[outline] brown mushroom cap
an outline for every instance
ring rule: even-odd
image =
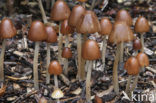
[[[100,25],[99,21],[97,17],[93,11],[87,10],[80,19],[77,25],[76,24],[76,28],[77,32],[85,34],[88,34],[92,33],[99,32],[101,28],[100,29]]]
[[[67,19],[68,19],[68,18],[70,15],[70,10],[67,4],[65,4],[67,3],[62,0],[57,0],[53,6],[51,10],[51,19],[55,21],[61,21]]]
[[[148,56],[144,53],[140,52],[142,53],[139,53],[136,57],[138,61],[140,66],[142,67],[147,66],[149,66],[149,61]]]
[[[133,49],[136,50],[140,50],[142,47],[140,39],[136,38],[133,42]]]
[[[77,0],[80,2],[86,2],[88,0]]]
[[[113,43],[128,42],[133,40],[134,38],[133,32],[132,31],[130,27],[124,22],[118,21],[119,22],[115,22],[115,23],[112,30],[111,34],[109,36],[109,42]]]
[[[140,69],[139,63],[136,57],[130,57],[126,62],[124,66],[124,68],[128,71],[126,72],[130,75],[137,75],[139,73],[139,69]]]
[[[116,21],[123,21],[126,22],[130,27],[132,24],[132,19],[130,15],[126,10],[122,9],[123,10],[119,10],[116,16],[115,22]]]
[[[0,26],[0,37],[4,39],[11,38],[17,34],[16,29],[11,20],[7,18],[5,18],[1,21]]]
[[[101,56],[100,50],[98,45],[96,41],[92,40],[88,40],[83,44],[82,51],[82,57],[87,60],[95,60],[100,58]]]
[[[62,68],[59,62],[55,60],[51,62],[48,69],[49,73],[49,74],[54,75],[60,75],[62,72]]]
[[[144,33],[144,32],[148,32],[150,28],[149,25],[149,24],[146,18],[141,16],[137,19],[137,20],[135,24],[135,32]]]
[[[51,26],[46,26],[45,29],[46,29],[47,37],[46,42],[50,43],[54,43],[57,42],[57,35],[53,27]]]
[[[75,27],[76,27],[77,24],[82,15],[85,13],[85,8],[80,5],[75,5],[77,6],[74,6],[70,15],[68,19],[68,22],[70,26]]]
[[[42,41],[47,39],[47,35],[45,27],[43,23],[39,21],[33,21],[31,25],[30,29],[28,33],[28,39],[32,41],[36,41],[34,42],[38,41]]]
[[[101,27],[101,31],[99,33],[102,35],[109,35],[111,33],[112,29],[112,24],[108,18],[102,18],[100,22]]]
[[[74,28],[68,25],[68,20],[67,19],[65,20],[61,23],[61,33],[65,35],[72,34],[74,32]]]
[[[62,52],[62,56],[63,58],[67,58],[67,59],[72,57],[72,52],[70,48],[66,47],[65,47]]]

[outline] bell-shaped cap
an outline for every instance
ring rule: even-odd
[[[0,26],[0,38],[4,39],[11,38],[17,34],[16,29],[11,20],[7,18],[5,18],[1,21]]]
[[[79,21],[79,20],[84,13],[85,13],[85,8],[80,5],[75,5],[77,6],[74,6],[70,15],[68,19],[68,22],[70,26],[75,27],[76,27],[76,26]]]
[[[135,32],[144,33],[144,32],[148,32],[150,28],[149,24],[146,18],[142,16],[140,16],[137,20],[135,24]]]
[[[140,39],[136,38],[137,39],[133,40],[133,49],[136,50],[140,50],[142,47]]]
[[[116,21],[123,21],[126,22],[130,27],[132,24],[132,19],[129,13],[127,13],[129,12],[123,9],[121,10],[119,10],[116,16],[115,22]]]
[[[88,0],[77,0],[80,2],[86,2]]]
[[[61,21],[69,18],[70,14],[70,10],[68,6],[64,0],[57,0],[53,6],[51,10],[51,19],[54,21]]]
[[[72,34],[74,32],[74,28],[68,25],[68,20],[67,19],[65,20],[61,23],[61,33],[65,35]]]
[[[62,72],[62,68],[59,62],[55,60],[51,61],[51,62],[48,69],[49,73],[49,74],[54,75],[60,75]]]
[[[133,40],[134,38],[133,32],[132,31],[130,27],[131,26],[128,26],[125,22],[117,21],[119,22],[115,22],[115,23],[112,30],[111,34],[109,36],[109,42],[113,43],[128,42]]]
[[[64,93],[59,89],[55,89],[51,95],[51,97],[55,99],[59,99],[63,97],[64,95]]]
[[[80,19],[77,25],[76,24],[76,28],[77,32],[85,34],[89,34],[97,32],[99,32],[101,28],[100,29],[100,24],[98,19],[94,12],[89,10],[87,10]]]
[[[62,52],[62,56],[63,58],[67,58],[67,59],[72,57],[72,52],[70,48],[66,47],[65,47]]]
[[[32,41],[36,41],[34,42],[39,41],[43,41],[47,39],[47,35],[46,30],[44,24],[40,21],[33,21],[31,25],[30,30],[28,32],[28,39]]]
[[[46,26],[45,29],[46,29],[47,37],[46,42],[49,43],[53,43],[57,42],[57,35],[53,27],[51,26]]]
[[[95,60],[100,58],[101,56],[101,55],[98,43],[96,41],[92,40],[88,40],[83,44],[82,51],[82,57],[87,60]]]
[[[102,35],[109,35],[111,33],[112,29],[112,24],[108,18],[102,18],[100,22],[101,30],[99,33]]]
[[[126,62],[124,65],[124,68],[128,71],[126,72],[130,75],[137,75],[139,72],[140,66],[138,61],[136,57],[130,57]]]
[[[142,67],[149,66],[149,61],[148,56],[144,53],[140,52],[142,53],[138,53],[138,55],[136,57],[138,60],[140,66]]]

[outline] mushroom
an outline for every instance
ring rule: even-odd
[[[109,42],[114,43],[118,44],[117,45],[117,49],[116,52],[115,56],[116,54],[113,67],[113,83],[114,89],[117,95],[118,93],[119,95],[119,89],[118,78],[118,74],[117,69],[118,71],[118,65],[120,54],[120,52],[123,46],[122,47],[124,41],[125,42],[132,41],[134,37],[133,34],[132,30],[131,29],[127,24],[127,23],[120,21],[117,22],[116,21],[113,27],[111,34],[109,36]]]
[[[6,39],[7,39],[11,38],[15,36],[17,32],[16,33],[16,28],[14,26],[11,20],[7,18],[5,18],[1,21],[0,26],[0,38],[2,38],[3,39],[1,52],[0,57],[0,82],[4,82],[4,59],[6,44]]]
[[[128,59],[125,64],[124,67],[127,71],[128,76],[129,75],[126,87],[126,90],[125,90],[128,95],[129,95],[130,91],[129,92],[130,88],[129,90],[130,87],[132,76],[138,75],[139,73],[140,66],[138,61],[136,57],[132,57],[128,58]]]
[[[65,75],[68,75],[68,59],[72,57],[72,51],[69,49],[71,48],[65,47],[62,52],[62,57],[65,58],[64,67],[64,71]]]
[[[59,99],[63,97],[64,95],[64,93],[59,89],[55,89],[51,95],[51,97],[57,100],[57,103],[60,103]]]
[[[38,57],[39,47],[40,41],[43,41],[47,39],[47,36],[45,27],[43,23],[39,21],[33,21],[31,25],[30,30],[28,32],[28,39],[35,42],[35,49],[34,53],[33,68],[34,83],[35,90],[36,89],[38,90],[39,89],[38,78]]]
[[[142,53],[138,53],[138,55],[136,57],[141,68],[141,70],[143,70],[145,66],[149,66],[149,61],[148,57],[145,53],[141,52]],[[131,91],[135,91],[134,90],[136,86],[138,81],[139,74],[139,72],[136,76],[131,88]]]
[[[105,66],[105,58],[106,52],[107,42],[106,38],[107,39],[109,34],[111,33],[112,29],[112,25],[109,19],[107,18],[102,18],[100,22],[101,27],[101,31],[99,32],[100,36],[101,34],[103,38],[102,51],[102,58],[103,70]]]
[[[80,5],[77,5],[73,7],[71,14],[69,17],[68,21],[69,25],[75,28],[78,23],[80,19],[83,15],[85,12],[85,8]],[[81,35],[79,32],[77,35],[77,46],[78,60],[78,70],[77,77],[82,80],[85,78],[85,72],[83,68],[81,68],[81,60],[82,62],[81,53],[81,43],[82,45],[81,40]]]
[[[141,34],[141,43],[142,47],[141,51],[144,52],[144,36],[142,36],[146,33],[144,32],[148,32],[150,28],[149,24],[146,18],[142,16],[140,16],[137,20],[135,24],[135,29],[134,27],[135,31],[136,32],[137,32]]]
[[[138,53],[138,49],[139,51],[142,47],[141,43],[139,38],[137,38],[133,40],[133,48],[135,51],[135,57]]]
[[[50,75],[54,75],[54,79],[55,87],[58,88],[58,82],[57,75],[63,74],[62,73],[62,68],[59,62],[55,60],[51,61],[51,63],[49,65],[49,69],[48,70]]]
[[[87,72],[86,81],[86,99],[88,103],[92,102],[91,101],[91,92],[90,94],[91,90],[90,91],[91,87],[90,89],[91,85],[91,81],[90,83],[91,79],[91,73],[93,65],[93,61],[99,59],[101,56],[100,50],[98,45],[96,41],[92,40],[88,40],[83,44],[82,51],[82,58],[86,60],[87,60],[86,67]]]
[[[50,82],[50,76],[48,70],[50,62],[50,44],[53,43],[57,42],[57,35],[53,27],[51,26],[46,26],[45,29],[46,29],[47,37],[46,41],[47,43],[47,58],[46,56],[47,60],[46,75],[46,83],[49,84]]]
[[[116,16],[115,21],[119,21],[126,22],[130,27],[132,24],[132,19],[130,15],[126,10],[122,9],[120,10],[119,10]],[[123,62],[123,55],[124,51],[123,53],[124,49],[124,44],[121,44],[120,57],[120,62]]]
[[[60,63],[61,61],[62,47],[62,35],[60,31],[61,27],[61,21],[62,21],[69,18],[70,14],[70,10],[67,4],[62,0],[57,0],[53,6],[51,10],[51,14],[49,15],[51,15],[51,19],[54,21],[59,21],[59,34],[58,49],[58,59]]]

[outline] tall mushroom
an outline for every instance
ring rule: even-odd
[[[101,56],[100,50],[97,42],[93,40],[88,40],[83,44],[82,51],[82,55],[83,59],[87,60],[86,66],[87,68],[86,67],[87,72],[86,81],[86,99],[88,103],[92,102],[91,101],[91,93],[89,92],[91,92],[90,88],[91,90],[90,86],[91,88],[91,82],[90,84],[91,78],[91,73],[93,66],[93,61],[99,59]]]
[[[132,24],[132,19],[129,13],[127,13],[129,12],[123,9],[122,9],[120,10],[119,10],[116,16],[115,21],[119,21],[126,22],[130,27]],[[123,62],[123,57],[124,49],[124,45],[125,44],[121,43],[120,57],[120,62]]]
[[[48,70],[50,62],[50,44],[53,43],[57,42],[57,35],[53,27],[51,26],[46,26],[45,29],[46,29],[47,37],[46,41],[47,43],[47,61],[46,74],[46,83],[49,84],[50,82],[50,76]]]
[[[100,22],[101,27],[101,31],[99,32],[100,36],[101,34],[103,38],[102,49],[102,58],[103,70],[105,66],[105,57],[106,53],[107,41],[108,35],[111,33],[112,29],[112,25],[109,19],[107,18],[102,18]]]
[[[127,24],[127,23],[120,21],[117,22],[116,21],[113,27],[111,34],[109,36],[109,42],[114,43],[118,44],[117,45],[117,49],[116,51],[115,58],[113,68],[113,83],[114,89],[117,95],[118,93],[119,95],[119,91],[118,76],[118,70],[117,72],[118,68],[118,64],[120,55],[120,52],[124,41],[125,42],[132,41],[134,37],[133,34],[132,30],[131,29]]]
[[[69,17],[68,21],[69,25],[75,28],[78,23],[80,18],[82,17],[85,12],[85,7],[84,9],[81,5],[77,5],[73,7],[71,14]],[[81,43],[82,45],[81,41],[82,37],[81,39],[81,35],[79,32],[77,35],[77,45],[78,59],[78,70],[77,77],[82,80],[85,78],[85,72],[83,68],[81,68],[81,59],[82,61],[81,54]]]
[[[0,26],[0,38],[2,38],[3,39],[1,52],[0,57],[0,82],[4,82],[4,59],[6,44],[6,39],[8,39],[14,37],[16,34],[16,29],[13,24],[11,20],[7,18],[5,18],[1,21]]]
[[[60,31],[61,27],[61,21],[65,20],[66,18],[67,20],[70,15],[70,10],[67,4],[62,0],[57,0],[53,6],[51,10],[51,14],[49,15],[51,15],[51,19],[54,21],[59,21],[59,34],[58,49],[58,59],[60,63],[61,61],[62,47],[62,35]]]
[[[34,85],[35,89],[39,90],[37,89],[39,89],[38,78],[38,57],[39,47],[40,41],[43,41],[47,39],[47,35],[45,27],[43,23],[39,21],[33,21],[31,25],[30,30],[28,32],[28,39],[35,42],[35,49],[34,53],[33,66],[33,71],[34,81]]]
[[[146,18],[142,16],[140,16],[137,20],[135,24],[135,32],[137,32],[141,34],[141,43],[142,47],[141,51],[144,52],[144,34],[149,31],[150,27],[148,22]]]

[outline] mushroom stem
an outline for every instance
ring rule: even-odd
[[[87,61],[90,62],[86,64],[88,64],[87,68],[88,66],[87,70],[88,68],[87,72],[86,83],[86,99],[88,103],[92,102],[91,101],[91,75],[93,63],[93,61]]]
[[[65,59],[64,62],[64,72],[67,77],[68,74],[68,59]]]
[[[62,48],[62,41],[63,37],[61,31],[60,33],[61,25],[61,21],[59,24],[59,35],[58,39],[59,37],[58,46],[58,60],[61,64],[61,60]]]
[[[145,35],[141,34],[141,46],[142,44],[141,52],[144,52],[144,36]]]
[[[58,82],[57,75],[54,75],[54,81],[56,89],[58,88]]]
[[[130,74],[127,81],[126,90],[124,91],[128,94],[129,94],[129,90],[132,77]]]
[[[55,0],[52,0],[51,5],[52,8],[55,2]]]
[[[68,47],[69,42],[68,37],[68,35],[65,35],[65,47]]]
[[[33,64],[33,68],[34,82],[34,86],[37,91],[39,89],[38,76],[38,58],[39,46],[40,42],[35,42],[35,48],[34,55]]]
[[[116,94],[119,94],[119,90],[118,77],[118,65],[120,53],[120,48],[122,44],[120,43],[121,44],[117,44],[117,48],[116,52],[115,56],[116,54],[113,68],[113,82],[114,90]]]
[[[6,39],[3,39],[1,52],[0,59],[0,82],[4,82],[4,57],[6,45]]]
[[[46,9],[49,10],[50,6],[50,0],[46,0]]]
[[[104,70],[105,64],[105,59],[106,51],[107,43],[107,39],[106,41],[107,36],[103,36],[103,42],[102,46],[103,44],[102,49],[102,61],[103,65],[102,63],[103,67],[103,71]]]
[[[50,75],[48,71],[49,66],[50,62],[50,45],[51,44],[47,43],[47,62],[46,75],[46,84],[49,84],[50,82]]]
[[[123,62],[123,58],[124,50],[124,43],[122,41],[120,44],[120,62]]]
[[[94,10],[93,9],[95,5],[95,1],[97,0],[92,0],[92,4],[91,5],[90,10]]]
[[[58,102],[55,103],[60,103],[60,100],[59,99],[55,100]]]

